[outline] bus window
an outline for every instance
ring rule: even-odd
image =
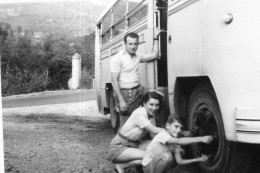
[[[140,4],[140,7],[139,5],[137,9],[128,19],[128,25],[129,27],[133,25],[139,21],[147,16],[148,10],[148,6],[147,2]]]
[[[114,7],[113,12],[113,37],[114,37],[121,34],[125,31],[125,19],[124,17],[126,13],[126,6],[127,8],[126,0],[122,0]]]
[[[126,0],[122,0],[114,7],[113,12],[113,23],[115,23],[119,21],[126,13]]]
[[[104,44],[110,41],[110,38],[111,34],[109,29],[107,32],[102,35],[102,44]]]
[[[102,44],[101,39],[102,41],[101,33],[102,35],[101,30],[101,23],[97,24],[97,30],[99,38],[99,44]]]
[[[125,20],[124,19],[116,25],[115,26],[113,30],[113,37],[114,37],[121,34],[125,31]]]
[[[143,1],[141,0],[128,0],[128,13],[130,11],[140,3]]]
[[[102,33],[106,32],[106,30],[108,30],[110,28],[111,24],[111,13],[110,13],[103,19],[102,24]]]

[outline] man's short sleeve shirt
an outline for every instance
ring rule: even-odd
[[[119,84],[120,88],[131,88],[136,86],[139,84],[138,69],[139,65],[142,55],[135,54],[137,55],[130,57],[132,56],[125,51],[126,50],[122,50],[117,53],[117,54],[112,57],[111,56],[110,65],[110,69],[111,73],[116,72],[116,73],[120,73],[119,80]]]

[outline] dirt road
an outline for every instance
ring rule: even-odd
[[[107,148],[114,133],[111,129],[108,117],[99,114],[96,105],[96,101],[88,101],[88,102],[41,106],[6,109],[3,110],[4,141],[5,159],[5,168],[6,172],[20,172],[33,173],[37,172],[41,173],[68,172],[89,173],[87,172],[106,173],[113,172],[113,166],[106,158]]]

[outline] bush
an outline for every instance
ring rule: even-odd
[[[49,70],[49,81],[50,81],[47,86],[47,89],[51,90],[60,89],[66,89],[68,88],[67,83],[69,79],[71,76],[71,61],[62,59],[54,59],[50,65]]]
[[[46,71],[42,73],[39,73],[35,71],[23,70],[24,71],[14,70],[13,69],[8,67],[7,69],[6,67],[6,71],[2,71],[2,92],[3,96],[18,94],[23,94],[28,93],[41,91],[45,90],[49,82],[48,77],[48,72]]]

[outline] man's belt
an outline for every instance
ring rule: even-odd
[[[118,135],[119,136],[129,142],[134,143],[138,143],[138,141],[132,140],[127,137],[123,135],[119,132],[117,133]]]
[[[131,90],[136,89],[140,86],[138,85],[136,86],[135,86],[131,88],[121,88],[121,90]]]

